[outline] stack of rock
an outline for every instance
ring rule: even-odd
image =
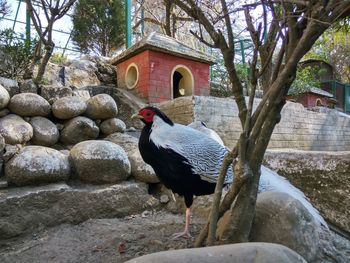
[[[4,173],[5,179],[9,184],[17,186],[32,185],[77,179],[84,182],[96,184],[118,183],[127,179],[133,174],[137,180],[150,183],[159,182],[151,168],[144,163],[137,149],[137,139],[124,133],[126,129],[125,123],[117,118],[118,108],[114,98],[107,94],[100,94],[90,97],[86,95],[82,97],[77,93],[61,97],[59,96],[50,101],[35,93],[24,92],[10,95],[9,90],[0,85],[0,150],[3,155],[1,159],[5,165]]]

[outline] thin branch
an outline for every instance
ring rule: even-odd
[[[195,32],[191,30],[189,32],[196,38],[201,42],[208,46],[212,48],[217,48],[219,47],[214,44],[207,42],[203,37],[201,33],[201,36],[199,35]]]
[[[217,222],[219,217],[219,207],[222,194],[222,190],[226,174],[230,164],[232,164],[233,158],[232,152],[228,152],[225,156],[223,160],[218,178],[215,189],[213,201],[212,205],[212,209],[210,215],[210,219],[208,236],[207,243],[208,246],[213,246],[215,243],[215,239],[217,226]]]
[[[225,0],[221,0],[221,2],[223,13],[224,18],[226,26],[227,33],[228,43],[229,48],[234,50],[234,37],[231,22],[230,16],[228,10],[227,5]]]

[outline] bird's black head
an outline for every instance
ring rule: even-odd
[[[140,109],[138,114],[133,116],[137,117],[143,122],[147,125],[147,124],[151,124],[153,123],[153,119],[155,115],[159,116],[162,120],[172,126],[174,123],[161,111],[157,108],[155,107],[150,106]]]

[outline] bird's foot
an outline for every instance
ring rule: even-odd
[[[187,230],[185,230],[185,231],[177,233],[175,233],[172,235],[172,239],[176,239],[180,237],[189,238],[191,238],[192,237],[189,231]]]

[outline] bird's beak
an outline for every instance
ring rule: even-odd
[[[142,116],[137,113],[135,115],[134,113],[131,117],[131,119],[143,119],[143,116]]]

